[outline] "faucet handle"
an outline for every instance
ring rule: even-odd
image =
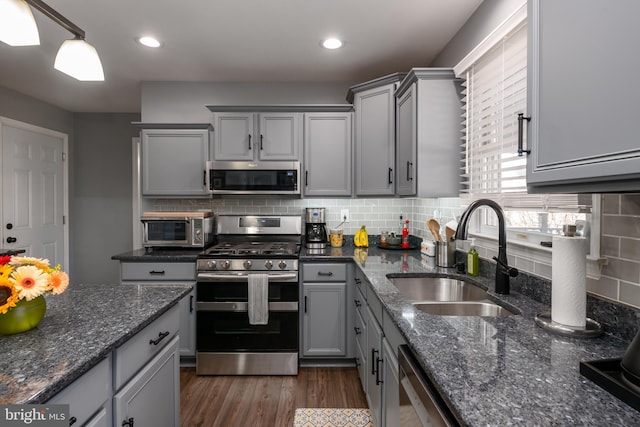
[[[518,276],[519,272],[517,268],[511,267],[506,263],[500,260],[498,257],[494,256],[493,259],[500,265],[504,268],[510,277],[514,277]]]

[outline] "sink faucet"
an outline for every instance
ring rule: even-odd
[[[496,262],[495,287],[495,292],[501,294],[509,294],[510,290],[509,277],[514,277],[518,275],[518,270],[512,267],[508,266],[506,251],[506,226],[503,209],[497,203],[492,200],[486,199],[480,199],[472,202],[463,213],[456,231],[455,240],[466,240],[467,236],[469,219],[474,211],[481,206],[486,206],[492,208],[498,217],[499,232],[498,239],[499,240],[498,257],[492,257]]]

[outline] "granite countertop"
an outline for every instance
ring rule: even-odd
[[[301,250],[300,260],[304,262],[331,262],[352,261],[364,272],[388,313],[405,337],[421,364],[451,408],[459,415],[462,423],[473,426],[487,425],[542,425],[621,426],[640,425],[640,413],[579,374],[579,361],[585,361],[621,357],[629,344],[608,334],[592,339],[569,338],[552,334],[536,325],[534,319],[536,314],[551,308],[513,290],[509,296],[493,294],[493,282],[487,279],[455,274],[455,269],[437,268],[433,258],[420,255],[419,251],[392,251],[372,247],[367,250],[367,257],[354,257],[354,247],[346,245],[342,248],[328,248],[319,251]],[[520,315],[505,317],[455,317],[431,315],[418,310],[402,295],[388,278],[389,274],[413,274],[456,277],[463,277],[489,290],[490,298],[520,312]]]
[[[63,295],[46,295],[47,313],[37,328],[24,333],[0,337],[0,404],[44,403],[58,392],[97,364],[114,349],[129,339],[173,306],[193,288],[188,285],[165,286],[105,284],[72,284]]]
[[[198,255],[205,251],[202,249],[190,249],[168,248],[166,249],[155,249],[148,251],[144,249],[138,249],[118,254],[112,256],[111,259],[123,262],[191,262],[195,263]]]

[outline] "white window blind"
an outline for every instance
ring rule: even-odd
[[[507,209],[546,211],[577,211],[589,197],[579,201],[576,194],[527,194],[526,181],[526,156],[517,156],[518,113],[526,113],[527,93],[527,35],[526,21],[519,24],[463,70],[458,71],[458,76],[464,78],[462,163],[461,180],[461,197],[466,203],[479,198],[491,198]]]

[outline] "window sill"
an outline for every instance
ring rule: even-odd
[[[542,246],[530,242],[507,239],[507,253],[510,263],[519,269],[531,274],[551,280],[552,248]],[[497,254],[498,246],[498,241],[494,236],[478,233],[469,232],[469,237],[475,240],[475,247],[486,249],[478,252],[485,258],[490,259]],[[607,264],[607,258],[587,254],[587,277],[598,280],[601,275],[602,266]],[[470,243],[467,239],[467,241],[459,241],[456,246],[459,250],[468,251]],[[547,274],[541,273],[542,269],[536,268],[536,264],[549,266]]]

